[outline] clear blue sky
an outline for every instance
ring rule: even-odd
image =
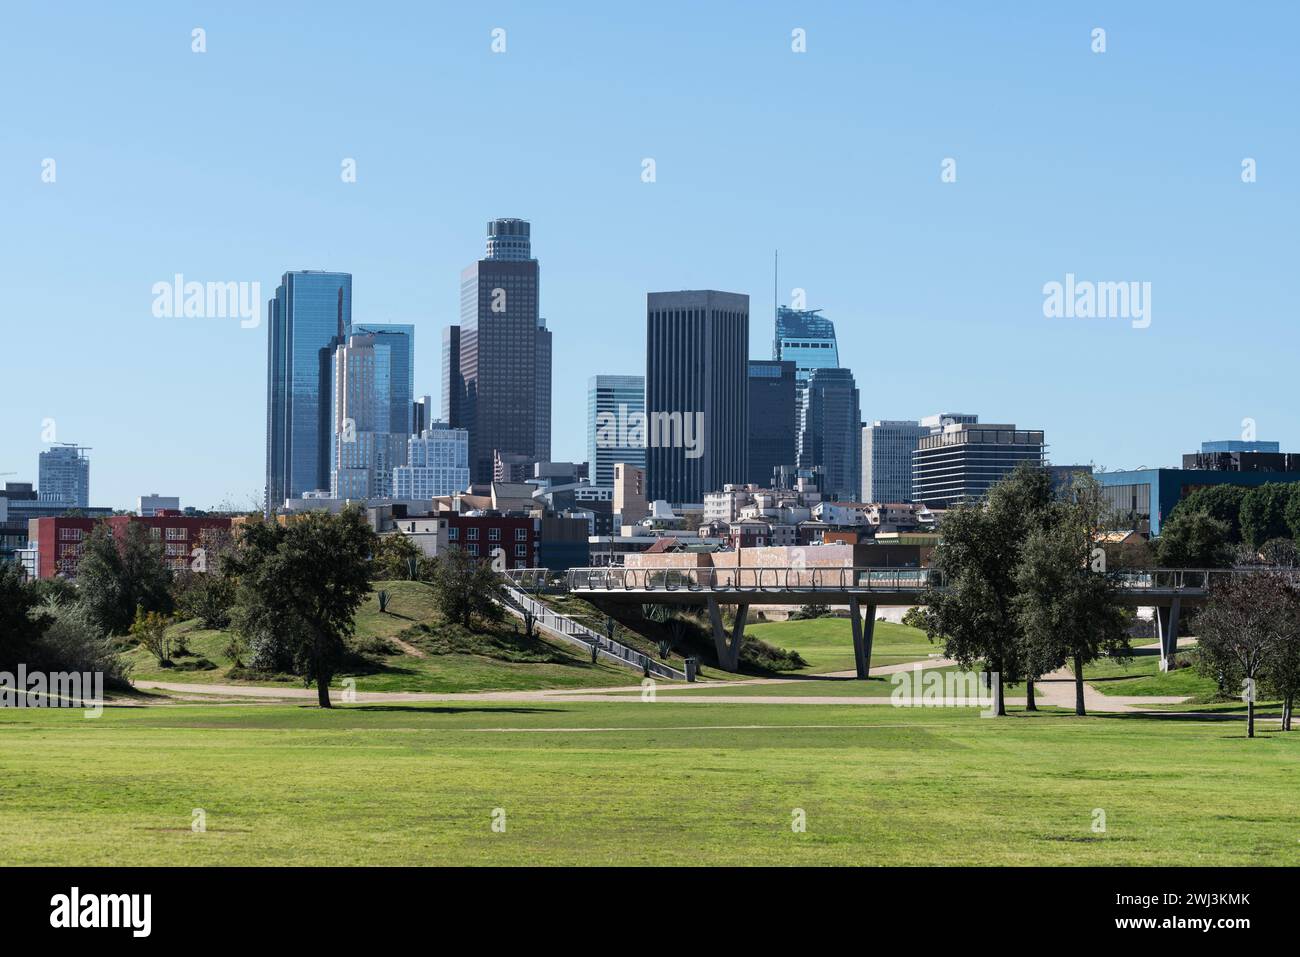
[[[457,317],[459,270],[481,254],[486,219],[528,217],[542,271],[542,310],[555,333],[554,458],[584,458],[585,384],[589,374],[643,372],[646,291],[708,287],[750,294],[752,355],[769,356],[773,249],[780,247],[782,301],[796,285],[838,325],[842,361],[857,374],[864,418],[915,418],[944,408],[1046,430],[1053,460],[1121,467],[1172,465],[1204,439],[1237,438],[1242,418],[1297,451],[1296,347],[1298,8],[1294,3],[511,3],[8,4],[0,20],[3,398],[0,402],[0,469],[35,482],[43,419],[55,419],[58,439],[92,446],[92,503],[124,507],[153,490],[199,507],[260,497],[264,477],[266,332],[223,319],[155,319],[150,287],[178,272],[198,281],[260,281],[265,300],[285,269],[323,268],[354,274],[354,321],[416,323],[417,391],[438,395],[440,328]],[[1081,279],[1152,282],[1152,323],[1044,318],[1042,286],[1071,272]],[[1242,158],[1258,160],[1258,183],[1241,183]],[[1092,28],[1107,29],[1107,53],[1090,52]],[[957,159],[957,183],[939,182],[944,157]],[[206,29],[208,53],[191,53],[192,28]],[[507,53],[490,52],[492,28],[506,29]],[[642,158],[657,160],[657,183],[641,182]],[[358,182],[340,181],[343,158],[356,158]],[[807,30],[807,53],[790,52],[794,27]],[[41,183],[42,159],[56,159],[57,182]]]

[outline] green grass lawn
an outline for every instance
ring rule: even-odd
[[[1084,666],[1084,676],[1094,689],[1106,695],[1131,696],[1186,696],[1201,700],[1211,700],[1217,691],[1215,683],[1211,678],[1199,674],[1191,667],[1178,668],[1171,672],[1159,671],[1160,655],[1157,648],[1137,648],[1131,660],[1124,662],[1104,658]]]
[[[557,640],[539,638],[529,647],[548,661],[512,661],[481,654],[426,654],[425,658],[407,654],[371,656],[373,667],[361,670],[345,669],[333,682],[339,688],[344,678],[353,677],[359,691],[403,691],[445,693],[604,687],[639,683],[639,673],[604,662],[593,665],[583,649]],[[300,687],[301,682],[233,682],[228,673],[233,662],[225,653],[231,637],[227,632],[200,629],[194,620],[171,626],[174,637],[183,635],[189,656],[176,659],[177,667],[163,668],[141,647],[125,654],[132,665],[132,679],[199,684],[241,683]],[[394,638],[421,622],[439,623],[430,587],[422,582],[376,582],[376,592],[369,595],[356,617],[356,639]],[[387,609],[380,613],[377,592],[381,587],[391,595]],[[502,633],[511,633],[517,620],[506,617]],[[199,669],[194,665],[204,659],[215,667]]]
[[[543,864],[1300,865],[1300,731],[1245,740],[1241,722],[1139,717],[1075,717],[1057,711],[985,720],[969,709],[867,709],[852,706],[692,705],[661,699],[655,703],[405,706],[351,706],[328,711],[295,706],[185,705],[110,708],[96,721],[74,711],[0,710],[0,835],[8,864],[122,865],[287,864]],[[492,814],[499,807],[506,815],[506,833],[493,833]],[[194,808],[206,813],[206,833],[191,831]],[[1106,833],[1093,833],[1094,808],[1106,812]],[[804,834],[790,828],[796,808],[807,814]]]
[[[851,671],[855,668],[850,621],[846,618],[829,618],[748,624],[746,634],[780,647],[799,652],[808,663],[808,667],[791,674]],[[871,661],[872,667],[927,659],[929,655],[942,653],[942,647],[931,643],[922,631],[899,624],[877,621],[875,625]]]

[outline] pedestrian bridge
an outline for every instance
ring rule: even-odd
[[[703,605],[709,610],[719,661],[725,670],[736,671],[749,605],[770,604],[849,605],[858,677],[867,678],[876,611],[879,606],[907,606],[924,604],[926,589],[945,587],[941,573],[933,569],[824,566],[748,567],[649,567],[570,568],[566,578],[567,590],[597,603]],[[1188,569],[1143,569],[1114,572],[1120,601],[1130,606],[1154,606],[1161,643],[1162,670],[1172,666],[1181,609],[1202,605],[1217,581],[1242,573],[1234,570]],[[736,606],[735,626],[727,636],[719,606]]]

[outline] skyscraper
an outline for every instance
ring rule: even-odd
[[[777,310],[773,358],[795,362],[797,380],[805,383],[815,368],[839,368],[838,348],[834,325],[831,320],[820,315],[821,310],[799,310],[781,305]]]
[[[71,443],[61,443],[39,453],[38,460],[38,493],[40,502],[82,508],[89,507],[89,458],[84,454],[90,450]]]
[[[462,398],[464,391],[464,383],[460,369],[460,325],[451,325],[444,328],[442,342],[441,407],[441,421],[455,427],[463,426],[462,413]]]
[[[986,424],[955,422],[943,426],[941,430],[922,437],[913,456],[913,499],[932,508],[946,509],[956,504],[979,499],[998,481],[1024,461],[1042,467],[1045,448],[1044,433],[1039,430],[1020,430],[1013,424]]]
[[[388,399],[388,418],[387,431],[409,435],[415,432],[414,423],[414,349],[415,327],[409,324],[386,324],[367,323],[354,325],[352,332],[374,335],[374,348],[387,348],[389,352],[389,365],[390,379],[385,391]]]
[[[463,492],[469,484],[468,434],[465,430],[449,428],[445,423],[438,422],[432,424],[418,435],[408,438],[407,464],[394,468],[392,477],[393,497],[399,499],[424,499]]]
[[[748,352],[749,296],[741,294],[706,290],[653,293],[647,295],[647,371],[646,378],[648,498],[680,503],[702,503],[705,492],[721,489],[724,484],[743,482],[747,465],[745,446],[748,434]]]
[[[465,269],[461,276],[461,314],[458,338],[460,392],[451,394],[444,380],[451,426],[467,428],[470,434],[470,469],[473,482],[484,483],[492,481],[494,453],[526,455],[534,461],[550,459],[550,335],[539,315],[539,266],[531,254],[529,222],[518,219],[499,219],[488,222],[487,256]],[[460,403],[459,415],[453,405]]]
[[[904,503],[912,501],[912,455],[923,436],[930,434],[931,429],[914,420],[877,420],[862,427],[862,498],[864,502],[883,503]]]
[[[782,465],[795,466],[797,459],[796,365],[791,361],[750,359],[748,363],[749,418],[746,481],[766,488],[772,486],[774,469]]]
[[[271,512],[286,498],[329,487],[331,439],[331,411],[330,388],[333,347],[351,332],[352,277],[345,273],[314,271],[286,271],[273,299],[268,304],[267,470],[266,479],[266,509]]]
[[[841,500],[857,500],[861,487],[861,427],[859,394],[851,371],[843,368],[819,368],[812,371],[805,388],[805,398],[801,411],[798,465],[801,469],[822,468],[825,474],[823,494]]]
[[[644,423],[645,403],[645,378],[637,375],[598,375],[588,378],[587,457],[590,481],[593,485],[606,488],[613,487],[615,463],[621,462],[644,469],[646,463],[645,428],[634,429],[638,421]]]
[[[336,347],[332,363],[331,444],[330,493],[332,497],[362,499],[391,496],[393,468],[405,464],[410,430],[411,403],[408,395],[400,407],[393,401],[394,381],[394,335],[357,332]]]

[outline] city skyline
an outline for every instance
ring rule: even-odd
[[[91,504],[127,508],[153,490],[202,508],[260,497],[265,467],[265,317],[261,306],[285,269],[338,269],[356,276],[355,324],[412,323],[420,331],[413,391],[440,399],[438,340],[457,315],[459,271],[481,243],[482,221],[500,214],[530,219],[545,236],[541,312],[554,336],[553,459],[584,459],[585,382],[593,374],[640,374],[645,294],[655,289],[720,288],[751,296],[749,358],[769,358],[773,249],[781,249],[780,301],[797,289],[836,323],[842,364],[859,378],[863,421],[910,419],[939,407],[977,408],[989,422],[1021,422],[1049,433],[1051,459],[1120,469],[1172,465],[1207,436],[1238,437],[1246,420],[1287,448],[1300,446],[1289,393],[1290,293],[1297,186],[1285,175],[1298,135],[1277,119],[1297,12],[1276,9],[1204,30],[1205,18],[1103,6],[1082,14],[1042,9],[1027,24],[949,5],[922,26],[897,11],[802,12],[760,4],[741,22],[727,11],[678,8],[689,29],[675,30],[672,4],[642,22],[553,24],[540,10],[402,12],[410,27],[382,45],[326,15],[308,42],[265,27],[275,18],[250,12],[176,13],[159,4],[149,15],[116,18],[109,11],[13,10],[12,32],[27,39],[4,60],[10,78],[48,77],[33,96],[15,103],[3,171],[11,232],[5,262],[13,316],[5,330],[12,355],[46,355],[61,368],[58,390],[10,389],[0,424],[0,471],[33,483],[48,421],[55,439],[94,448]],[[1043,285],[1068,279],[1152,283],[1152,323],[1044,317]],[[228,318],[162,318],[151,313],[152,287],[179,274],[202,283],[261,283],[256,328]],[[187,132],[165,133],[168,115],[235,124],[257,149],[200,150]],[[670,41],[693,65],[680,76],[653,69],[661,43]],[[494,120],[490,104],[510,101],[525,83],[534,104]],[[294,102],[305,116],[294,137],[277,136],[282,107]],[[713,88],[724,113],[699,109],[699,87]],[[208,31],[207,53],[192,53],[188,37],[197,24]],[[343,59],[372,67],[333,77],[328,66]],[[1089,50],[1089,31],[1107,27],[1107,52]],[[508,52],[492,54],[490,30],[508,30]],[[1096,135],[1073,134],[1079,116],[1097,117]],[[807,30],[807,53],[790,51],[792,28]],[[1258,181],[1241,181],[1245,158],[1258,161]],[[445,149],[446,129],[464,136],[464,149]],[[945,159],[956,159],[956,182],[941,181]],[[99,38],[70,53],[69,34]],[[57,162],[57,179],[42,182],[44,159]],[[655,159],[655,182],[642,181],[645,158]],[[340,179],[351,158],[356,182]]]

